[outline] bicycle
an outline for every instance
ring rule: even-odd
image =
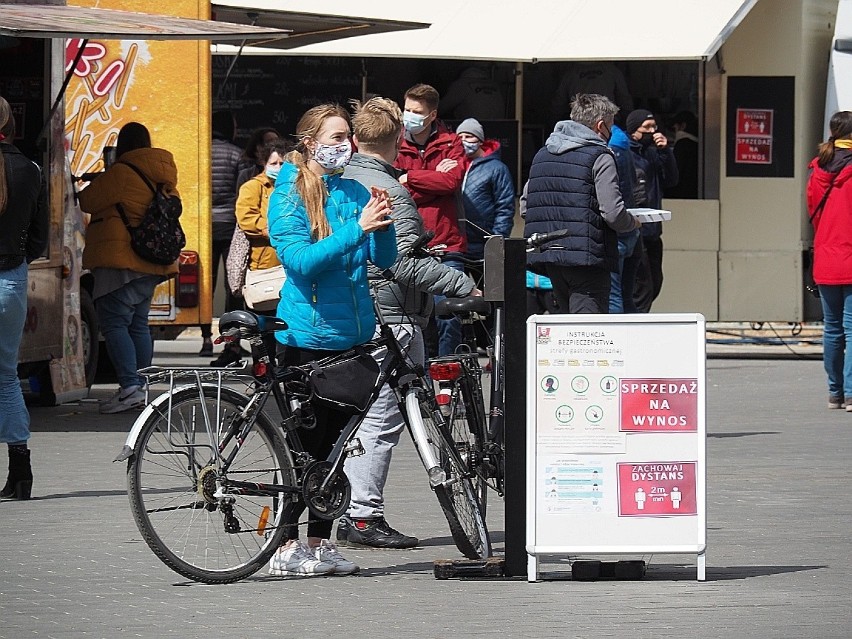
[[[408,360],[374,300],[380,336],[361,348],[315,362],[311,370],[323,371],[366,352],[387,349],[365,406],[354,412],[326,460],[313,459],[301,445],[298,428],[311,425],[310,402],[316,390],[307,379],[306,367],[281,367],[272,362],[269,346],[273,332],[286,329],[285,321],[240,310],[224,314],[220,321],[221,341],[245,340],[252,346],[252,368],[151,367],[142,371],[151,385],[167,381],[169,390],[152,401],[137,419],[116,462],[127,460],[128,492],[134,519],[145,541],[159,559],[176,572],[193,580],[217,585],[246,578],[264,566],[284,540],[287,517],[303,498],[310,516],[331,521],[344,513],[349,503],[349,485],[342,468],[346,455],[364,453],[356,436],[358,426],[384,383],[389,383],[398,395],[400,408],[460,552],[470,558],[491,556],[490,539],[465,462],[458,453],[447,421],[436,402],[434,388],[423,367]],[[281,419],[275,422],[265,409],[271,396]]]
[[[502,498],[505,484],[504,407],[504,378],[503,305],[495,302],[493,309],[493,331],[488,357],[490,366],[489,409],[485,409],[482,379],[484,372],[478,353],[474,325],[478,322],[484,322],[492,313],[492,305],[481,298],[448,298],[436,303],[436,314],[444,317],[457,316],[462,324],[463,341],[456,353],[429,360],[430,377],[440,386],[436,397],[444,415],[450,424],[454,442],[467,472],[472,478],[481,513],[485,514],[487,509],[487,495],[489,487]],[[526,240],[528,251],[535,250],[545,244],[568,236],[568,229],[558,231],[534,234]],[[454,254],[453,258],[474,267],[482,267],[482,260],[471,260]]]

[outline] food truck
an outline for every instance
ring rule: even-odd
[[[159,7],[169,15],[149,13],[150,3],[143,0],[78,0],[79,6],[68,6],[62,1],[19,1],[0,3],[0,94],[11,104],[18,125],[14,144],[45,169],[50,213],[50,243],[44,255],[30,265],[27,320],[19,356],[19,373],[46,402],[61,402],[83,397],[94,379],[98,352],[97,320],[91,296],[91,275],[82,271],[82,252],[85,240],[85,221],[74,196],[84,174],[100,172],[121,127],[129,121],[141,121],[151,132],[153,145],[171,150],[178,166],[178,186],[183,204],[182,224],[188,240],[179,262],[180,274],[158,287],[150,315],[154,336],[175,336],[183,327],[211,322],[212,275],[205,267],[211,253],[210,191],[211,42],[235,42],[242,45],[263,41],[266,46],[287,47],[360,33],[427,26],[423,24],[268,10],[261,15],[247,9],[227,13],[227,22],[209,19],[217,8],[207,0],[176,0]]]

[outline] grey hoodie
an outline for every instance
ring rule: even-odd
[[[636,228],[635,218],[626,211],[619,188],[616,163],[610,150],[597,158],[593,167],[593,177],[601,215],[609,227],[618,232],[627,232]],[[551,153],[559,155],[580,147],[595,145],[607,148],[606,142],[587,126],[571,120],[564,120],[557,123],[546,141],[546,148]]]

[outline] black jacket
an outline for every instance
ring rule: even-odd
[[[0,216],[0,261],[5,260],[8,268],[16,266],[14,256],[19,256],[29,262],[39,257],[46,248],[48,241],[48,209],[45,185],[40,168],[28,159],[15,147],[7,143],[0,143],[0,151],[3,155],[8,193],[6,210]]]

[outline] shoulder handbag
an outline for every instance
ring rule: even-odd
[[[236,224],[229,249],[225,267],[229,289],[234,296],[241,297],[243,294],[243,288],[245,284],[246,272],[249,266],[251,251],[251,247],[248,239],[243,230]]]
[[[245,283],[242,290],[243,297],[247,305],[253,310],[264,311],[274,310],[277,306],[280,296],[280,291],[286,280],[286,276],[283,266],[278,265],[272,268],[255,270],[247,270],[244,275]]]

